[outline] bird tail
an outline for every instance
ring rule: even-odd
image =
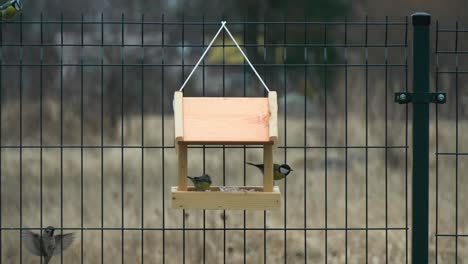
[[[261,169],[262,165],[263,164],[256,164],[249,162],[247,162],[245,163],[256,167]]]
[[[195,183],[195,179],[193,177],[187,176],[188,180],[189,179],[194,183]]]

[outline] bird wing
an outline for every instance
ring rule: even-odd
[[[187,178],[189,178],[194,184],[196,183],[203,182],[207,182],[211,183],[211,178],[209,176],[205,175],[203,176],[193,177],[187,176]]]
[[[280,171],[280,165],[275,163],[273,167],[275,171]]]
[[[211,184],[211,182],[212,182],[210,177],[208,175],[204,175],[204,176],[197,177],[200,182],[206,182]]]
[[[39,235],[29,231],[25,230],[24,229],[21,233],[22,238],[25,242],[26,248],[33,254],[37,256],[42,256],[41,251],[41,239]]]
[[[69,234],[57,235],[55,237],[55,248],[53,252],[53,255],[58,255],[60,254],[63,249],[63,251],[65,250],[71,245],[74,240],[74,234],[72,233],[67,233]]]

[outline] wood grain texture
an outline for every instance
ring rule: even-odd
[[[187,146],[183,144],[179,143],[178,144],[178,173],[178,189],[179,191],[183,191],[187,190],[187,172],[188,168],[187,157]]]
[[[277,114],[278,110],[277,103],[277,93],[274,91],[270,91],[268,95],[269,107],[270,112],[269,129],[269,133],[270,141],[271,141],[276,145],[278,138],[278,127]]]
[[[265,145],[264,148],[263,156],[264,168],[264,179],[263,177],[264,190],[265,192],[269,192],[273,191],[274,180],[273,173],[273,146],[271,145]]]
[[[198,142],[222,142],[228,144],[236,144],[236,142],[251,143],[265,143],[270,141],[269,133],[270,115],[268,98],[220,97],[183,97],[183,114],[184,122],[183,139],[187,144]]]
[[[210,191],[204,192],[193,191],[193,187],[189,187],[189,191],[179,191],[177,187],[172,187],[171,191],[172,199],[171,207],[175,209],[206,209],[217,210],[221,209],[232,210],[279,210],[281,206],[281,194],[278,186],[274,187],[272,192],[262,192],[263,187],[234,187],[242,190],[255,188],[259,191],[249,192],[250,191],[229,192],[219,192],[219,187],[213,186]]]

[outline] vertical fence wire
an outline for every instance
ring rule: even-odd
[[[101,72],[100,79],[101,83],[100,86],[101,90],[100,99],[100,131],[101,136],[100,140],[101,146],[100,150],[101,168],[100,174],[101,178],[100,186],[101,202],[101,263],[104,263],[104,203],[104,51],[105,53],[104,46],[104,15],[102,12],[100,18],[101,44],[100,68]]]
[[[286,23],[283,23],[283,44],[284,42],[283,51],[283,76],[284,82],[283,86],[284,90],[284,125],[283,123],[284,129],[284,147],[285,145],[284,154],[284,163],[288,164],[287,163],[287,122],[287,91],[288,83],[287,70],[286,66],[288,58],[287,41],[287,27]],[[285,206],[284,207],[284,234],[283,236],[284,242],[283,252],[284,256],[284,264],[287,260],[287,203],[287,176],[284,179],[284,192],[283,197]]]
[[[304,172],[303,182],[304,186],[303,185],[304,197],[304,206],[303,204],[304,218],[303,222],[304,230],[304,262],[307,263],[307,162],[304,162],[303,168]],[[304,47],[304,96],[304,131],[307,131],[307,104],[308,92],[307,94],[308,86],[307,84],[308,80],[308,69],[306,65],[308,64],[308,48]],[[304,44],[308,44],[308,31],[307,16],[304,19]],[[304,145],[303,152],[304,160],[307,160],[307,133],[304,133],[303,137]]]
[[[246,223],[247,225],[246,216],[246,210],[244,210],[243,213],[243,263],[246,264],[247,260],[246,256],[247,246],[247,236]],[[246,170],[247,152],[246,145],[244,145],[243,148],[243,185],[245,186],[247,185]],[[243,65],[242,69],[243,75],[242,73],[243,79],[243,96],[246,96],[246,60],[247,59],[243,58]],[[243,39],[245,42],[246,38],[246,19],[244,16],[243,20],[242,29],[242,33]],[[205,222],[205,217],[204,220]]]
[[[460,22],[456,21],[455,30],[455,41],[454,45],[455,59],[455,154],[456,152],[455,159],[455,229],[455,264],[459,263],[458,262],[458,257],[459,243],[458,239],[459,217],[459,156],[459,103],[459,55],[458,53],[459,23]]]
[[[63,185],[64,177],[63,179],[64,170],[63,166],[64,134],[64,124],[63,126],[64,120],[63,115],[64,111],[64,107],[63,103],[64,95],[63,91],[64,87],[64,75],[63,77],[64,69],[64,45],[63,47],[64,41],[64,21],[63,13],[60,14],[60,45],[61,43],[60,50],[60,230],[63,234],[63,210],[64,206],[63,189]],[[60,254],[60,260],[63,264],[63,252],[61,249]],[[62,244],[59,246],[62,247]]]
[[[264,219],[263,226],[264,226],[263,233],[263,263],[266,264],[267,262],[267,229],[266,231],[267,223],[267,213],[268,212],[264,211],[263,216],[263,221]],[[264,54],[263,59],[263,63],[266,64],[267,64],[267,58],[266,54]]]
[[[84,249],[84,234],[83,230],[84,224],[84,194],[83,196],[84,188],[84,174],[83,169],[84,155],[83,151],[84,139],[84,81],[84,70],[83,66],[84,62],[84,16],[81,12],[80,37],[80,65],[81,63],[80,70],[80,147],[80,205],[80,226],[82,230],[80,230],[80,254],[81,264],[83,263]]]
[[[125,224],[125,217],[124,210],[125,206],[124,202],[125,194],[125,190],[124,185],[125,181],[124,176],[124,157],[125,153],[124,149],[125,145],[124,134],[124,107],[125,99],[124,95],[125,87],[124,83],[125,81],[125,70],[124,66],[125,64],[124,45],[125,41],[124,40],[124,22],[125,18],[122,12],[121,19],[121,41],[120,54],[121,68],[120,66],[121,72],[121,111],[121,149],[121,194],[120,192],[121,198],[121,263],[123,264],[125,256],[124,254],[125,244],[125,234],[124,230]]]
[[[385,81],[384,79],[385,93],[385,136],[384,134],[385,140],[385,146],[388,146],[388,18],[386,15],[385,22],[385,34],[384,47],[385,45],[384,52],[384,62],[385,66],[384,71]],[[389,260],[388,257],[388,148],[385,148],[385,260],[387,264]]]
[[[22,141],[23,135],[23,83],[22,79],[23,73],[23,48],[22,44],[23,40],[23,36],[22,32],[23,26],[20,22],[19,29],[19,33],[20,31],[19,38],[20,45],[19,64],[19,143],[20,147],[19,154],[19,204],[20,202],[19,209],[20,215],[19,224],[21,228],[23,225],[23,139]],[[22,236],[20,235],[19,243],[20,259],[20,264],[23,263],[22,245]],[[21,14],[20,17],[21,23],[23,18]]]
[[[328,161],[328,113],[328,98],[327,73],[328,60],[327,53],[327,23],[323,27],[323,39],[324,51],[323,49],[324,59],[323,75],[324,77],[324,149],[323,147],[324,153],[324,183],[325,181],[324,188],[324,194],[325,198],[324,202],[325,204],[324,208],[325,232],[324,246],[325,252],[325,263],[328,263],[328,165],[327,167]]]
[[[222,38],[222,97],[225,97],[226,93],[226,69],[225,65],[226,59],[225,46],[226,48],[225,37],[225,30],[223,30],[221,40]],[[222,214],[223,226],[223,263],[226,263],[226,220],[227,216],[226,214],[226,210],[223,210]],[[224,144],[222,147],[222,181],[223,186],[227,185],[226,184],[226,147]],[[225,21],[225,18],[223,14],[223,21]]]
[[[438,259],[439,257],[439,236],[438,238],[439,230],[439,154],[438,156],[439,150],[439,108],[436,103],[435,110],[435,154],[436,152],[435,159],[435,264],[439,263]],[[439,21],[436,21],[435,38],[435,90],[436,91],[440,90],[439,83],[439,56],[438,52],[439,48]]]
[[[145,102],[144,98],[145,94],[144,85],[145,84],[144,79],[144,68],[143,66],[145,62],[144,57],[145,57],[144,42],[144,14],[141,14],[141,21],[141,53],[140,64],[141,62],[140,71],[140,87],[141,93],[140,102],[141,106],[140,110],[141,116],[141,124],[140,122],[141,130],[141,147],[142,145],[141,152],[141,191],[140,189],[141,195],[141,217],[140,224],[141,228],[141,232],[140,236],[141,242],[141,263],[144,264],[144,225],[145,227],[144,220],[144,191],[145,191],[144,187],[145,179],[144,168],[145,140],[144,126],[145,110]]]
[[[348,51],[347,47],[348,43],[348,26],[346,22],[347,20],[346,18],[344,28],[344,61],[345,67],[344,72],[345,70],[344,81],[344,90],[345,96],[344,101],[345,107],[344,105],[345,119],[345,148],[344,150],[345,172],[344,178],[345,176],[345,230],[345,263],[348,263]]]
[[[2,213],[3,203],[2,190],[3,184],[2,180],[4,176],[3,177],[2,168],[3,170],[2,163],[2,151],[0,151],[0,262],[2,262],[2,258],[1,257],[3,254],[3,229],[1,228],[3,225],[2,219],[3,211]],[[3,106],[3,74],[2,76],[3,69],[2,64],[3,66],[3,49],[0,49],[0,145],[2,145],[3,144],[2,139],[2,128],[3,128],[2,124],[3,110],[2,112]],[[4,46],[3,45],[3,21],[0,21],[0,45]]]
[[[206,225],[206,210],[203,210],[203,254],[202,259],[203,257],[203,263],[207,262],[206,261],[206,229],[205,231]],[[202,62],[202,96],[205,96],[205,75],[206,71],[205,66],[205,57]],[[203,166],[202,171],[203,169],[203,175],[206,174],[206,146],[204,145],[203,144],[202,149],[203,161],[202,159]],[[202,21],[202,45],[204,48],[205,44],[205,37],[206,33],[205,24],[205,16],[203,16]]]
[[[405,196],[405,233],[406,231],[405,238],[405,250],[406,264],[409,262],[408,252],[409,250],[409,235],[408,228],[409,230],[408,215],[408,166],[409,154],[408,149],[409,143],[408,130],[409,116],[408,105],[406,105],[405,114],[405,144],[406,148],[404,149],[405,155]],[[405,19],[405,42],[404,40],[405,46],[404,52],[405,66],[404,65],[405,72],[405,91],[408,91],[408,85],[409,81],[408,72],[408,31],[408,16]]]
[[[182,73],[181,80],[182,84],[185,79],[184,69],[185,67],[185,19],[184,14],[182,14],[181,43],[182,52],[182,56],[181,75]],[[186,211],[184,208],[182,211],[182,223],[183,229],[182,234],[183,238],[182,259],[183,264],[185,264],[186,258],[186,221],[185,214],[186,216]]]
[[[165,229],[166,221],[166,217],[165,208],[166,210],[165,201],[165,141],[165,110],[164,106],[165,106],[164,102],[165,94],[165,72],[164,68],[165,62],[165,16],[166,15],[162,14],[161,19],[161,44],[162,48],[161,63],[161,113],[162,135],[161,134],[162,139],[162,147],[161,151],[162,159],[161,157],[162,169],[162,182],[161,186],[162,190],[162,195],[161,199],[162,205],[162,228],[163,226],[162,235],[162,263],[165,263],[166,259],[165,257],[166,253],[166,234]]]
[[[365,73],[365,148],[365,198],[366,202],[365,203],[365,229],[366,227],[365,234],[366,232],[365,239],[365,260],[367,264],[369,259],[368,255],[369,255],[369,220],[369,159],[369,141],[368,143],[369,137],[369,111],[368,107],[369,103],[369,94],[368,83],[369,77],[369,73],[368,42],[368,16],[366,16],[365,21],[366,21],[365,28],[365,69],[364,67]]]

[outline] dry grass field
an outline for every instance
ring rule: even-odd
[[[368,148],[357,147],[366,145],[365,119],[361,113],[351,111],[348,116],[347,138],[349,149],[333,147],[346,145],[345,120],[341,117],[328,118],[326,132],[323,117],[309,117],[305,130],[303,117],[287,118],[287,136],[284,135],[284,120],[280,120],[280,143],[299,148],[278,149],[275,156],[278,162],[287,161],[295,170],[284,182],[277,182],[283,194],[283,210],[276,212],[258,212],[246,212],[238,211],[212,211],[186,210],[184,217],[181,210],[170,209],[170,186],[176,185],[175,152],[173,148],[137,148],[141,143],[141,120],[139,116],[129,116],[124,119],[124,144],[130,148],[121,149],[120,124],[116,131],[105,130],[104,145],[116,145],[116,148],[68,148],[44,148],[41,153],[40,148],[23,148],[21,159],[18,148],[4,148],[1,152],[1,226],[6,227],[40,227],[40,205],[42,200],[43,225],[61,226],[61,213],[64,227],[73,228],[83,226],[90,229],[82,232],[75,230],[78,239],[63,255],[63,263],[81,263],[81,244],[84,263],[116,263],[124,257],[125,263],[142,263],[142,253],[145,263],[163,263],[163,249],[166,263],[182,263],[183,239],[185,235],[185,263],[201,263],[203,259],[203,239],[205,239],[206,263],[213,263],[242,263],[245,254],[247,263],[264,263],[264,240],[267,249],[266,263],[282,263],[285,251],[288,263],[303,263],[305,255],[310,263],[324,263],[326,250],[328,263],[344,263],[347,255],[348,263],[365,263],[366,251],[366,221],[369,228],[402,228],[395,230],[369,230],[367,244],[369,263],[385,263],[387,249],[389,263],[405,263],[407,242],[411,232],[404,229],[412,209],[406,210],[405,196],[411,194],[411,148]],[[245,167],[245,161],[260,162],[261,156],[260,149],[226,148],[207,148],[206,153],[206,172],[213,176],[215,184],[242,185],[244,167],[247,185],[261,184],[261,175],[253,168]],[[444,156],[439,161],[439,214],[438,223],[440,233],[453,233],[455,226],[455,156]],[[172,146],[172,116],[146,115],[144,119],[144,145],[149,146]],[[51,101],[44,103],[43,145],[60,145],[60,109],[57,103]],[[3,107],[2,119],[2,145],[19,145],[18,104]],[[23,109],[22,145],[35,145],[39,144],[38,123],[38,105],[32,104]],[[19,230],[2,230],[1,235],[1,263],[19,263]],[[467,164],[461,156],[458,164],[459,182],[459,233],[468,233],[468,209],[464,204],[468,184],[466,176]],[[434,263],[435,249],[435,129],[431,126],[431,263]],[[80,146],[80,115],[64,112],[63,145]],[[405,146],[405,121],[398,118],[388,118],[387,146]],[[385,120],[372,118],[368,124],[368,146],[385,146]],[[454,151],[454,121],[440,121],[439,144],[441,151]],[[455,263],[455,244],[453,238],[440,238],[438,246],[440,263]],[[83,140],[85,146],[97,146],[101,144],[100,127],[85,121]],[[202,148],[189,150],[189,172],[194,175],[203,173],[203,162]],[[465,239],[459,238],[459,263],[466,263],[468,245]],[[40,263],[23,246],[22,263]],[[468,135],[460,132],[460,152],[468,147]],[[151,231],[128,230],[124,232],[124,243],[119,228],[139,228],[142,224]],[[351,230],[347,232],[347,254],[345,250],[345,231],[340,229],[347,225]],[[468,124],[465,119],[458,124],[461,132]],[[101,239],[101,218],[105,227],[103,243]],[[161,132],[163,119],[165,127],[164,138]],[[259,229],[243,231],[244,226]],[[59,263],[60,257],[56,257],[51,263]],[[264,224],[273,230],[263,231]],[[328,149],[319,148],[325,144],[326,137]],[[197,228],[208,228],[205,233]],[[223,231],[224,225],[232,230]],[[184,224],[188,230],[180,231]],[[292,228],[285,233],[283,227]],[[102,242],[104,255],[100,255]],[[301,148],[305,145],[318,148]],[[308,231],[299,230],[307,226]]]

